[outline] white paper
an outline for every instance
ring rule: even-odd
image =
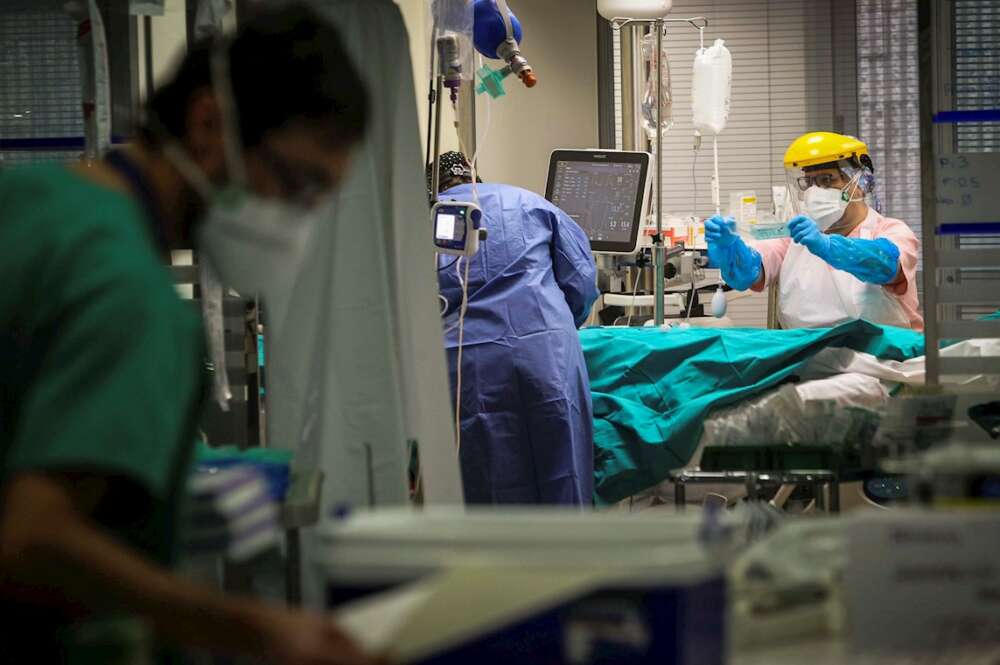
[[[936,159],[936,188],[938,223],[962,223],[997,222],[996,193],[1000,187],[1000,156],[988,153],[980,154],[949,154],[939,155]]]
[[[554,569],[540,568],[521,569],[510,567],[475,566],[451,569],[431,579],[346,606],[335,614],[336,619],[351,635],[372,652],[387,655],[396,663],[414,662],[551,607],[585,592],[612,577],[605,571],[589,568]]]
[[[901,512],[890,515],[876,515],[848,524],[847,531],[849,561],[845,575],[845,594],[851,647],[859,651],[920,651],[937,652],[978,644],[1000,645],[1000,567],[996,559],[1000,546],[1000,516],[985,513]]]

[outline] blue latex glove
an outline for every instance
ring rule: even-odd
[[[887,284],[893,281],[898,273],[900,252],[897,246],[885,237],[871,240],[826,234],[820,231],[814,220],[801,214],[789,222],[789,230],[793,241],[806,247],[809,251],[835,268],[848,272],[864,282],[878,284]]]
[[[720,269],[723,279],[728,285],[737,290],[746,290],[759,280],[762,271],[762,259],[758,252],[744,243],[742,239],[734,232],[736,222],[732,217],[726,218],[716,215],[705,221],[705,236],[708,247],[709,267]]]
[[[805,215],[799,215],[792,219],[788,225],[790,235],[793,241],[804,246],[816,256],[825,260],[829,252],[831,236],[824,234],[813,219]]]

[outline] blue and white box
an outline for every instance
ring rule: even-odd
[[[390,510],[357,515],[324,529],[320,568],[326,585],[328,604],[344,626],[371,649],[386,653],[394,662],[433,665],[469,664],[568,665],[722,665],[726,658],[726,586],[722,568],[699,543],[700,520],[695,516],[646,516],[610,513],[584,514],[552,509],[526,510]]]

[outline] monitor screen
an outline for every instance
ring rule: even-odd
[[[467,208],[463,205],[450,205],[446,202],[441,202],[434,209],[434,242],[437,247],[444,250],[453,249],[464,249],[466,241],[466,220]]]
[[[454,240],[456,236],[456,222],[459,216],[452,214],[438,214],[436,222],[436,237],[440,240]]]
[[[638,152],[562,150],[552,153],[545,197],[573,218],[589,237],[594,252],[635,252],[648,180],[649,154]]]

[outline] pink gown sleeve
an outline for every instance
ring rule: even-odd
[[[781,266],[791,242],[791,238],[780,238],[768,240],[756,241],[748,243],[761,254],[765,280],[761,288],[754,288],[755,291],[761,291],[772,283],[780,274]]]

